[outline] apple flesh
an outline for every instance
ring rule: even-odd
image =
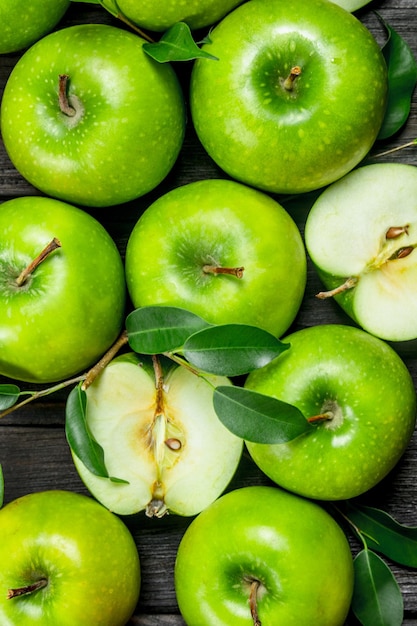
[[[48,35],[31,47],[18,61],[7,80],[1,105],[1,129],[5,147],[14,166],[30,183],[48,195],[70,202],[93,207],[120,204],[136,198],[155,188],[165,177],[173,166],[181,148],[185,129],[185,117],[182,91],[175,73],[170,65],[154,62],[142,49],[145,40],[135,34],[105,24],[82,24],[62,29]]]
[[[290,216],[276,201],[264,194],[233,181],[213,179],[191,183],[175,189],[162,196],[146,209],[131,232],[127,245],[125,265],[128,290],[135,307],[159,304],[183,307],[216,324],[239,322],[260,327],[278,336],[285,332],[294,320],[301,304],[306,282],[306,253],[298,227]]]
[[[286,624],[284,626],[343,626],[349,609],[353,587],[353,568],[350,547],[344,534],[334,519],[317,504],[273,487],[252,486],[235,490],[224,495],[199,515],[186,530],[179,547],[175,567],[175,587],[180,610],[186,623],[191,626],[250,626]]]
[[[219,421],[212,405],[213,385],[231,384],[228,378],[205,375],[203,379],[183,367],[175,366],[166,373],[161,374],[155,364],[150,366],[136,354],[130,353],[113,360],[87,390],[87,426],[104,451],[106,467],[109,475],[129,482],[119,483],[94,475],[73,452],[74,463],[85,485],[98,500],[113,512],[125,515],[145,511],[149,517],[161,517],[167,512],[185,516],[195,515],[220,495],[230,481],[238,466],[244,442],[229,431]]]
[[[123,263],[119,252],[111,236],[95,218],[78,208],[54,199],[30,196],[6,201],[1,205],[0,216],[0,339],[0,375],[28,382],[45,383],[68,378],[91,366],[117,339],[124,322],[126,292]],[[36,267],[32,268],[32,262],[39,257],[55,238],[60,244]]]
[[[19,51],[31,45],[48,33],[57,25],[66,12],[70,5],[70,0],[32,0],[28,3],[27,0],[0,0],[0,54],[7,54]]]
[[[416,394],[411,374],[397,353],[385,342],[357,328],[336,324],[310,327],[288,335],[284,340],[290,344],[290,348],[268,365],[249,374],[245,384],[247,388],[279,399],[296,406],[312,424],[311,431],[287,443],[270,445],[247,442],[247,447],[254,461],[266,475],[279,485],[303,496],[325,500],[341,500],[355,497],[374,487],[394,468],[406,449],[414,431],[416,416]]]
[[[166,30],[178,22],[186,22],[192,30],[210,26],[222,18],[235,7],[243,2],[243,0],[188,0],[184,2],[180,0],[161,0],[157,3],[152,0],[118,0],[118,8],[123,15],[140,27],[155,31],[162,31]]]
[[[0,621],[3,626],[89,626],[96,624],[103,626],[124,626],[132,615],[139,597],[141,576],[139,558],[134,540],[127,528],[121,520],[92,499],[79,493],[59,490],[51,490],[23,496],[6,505],[0,512],[0,532],[2,539],[0,546]]]
[[[192,119],[200,141],[213,160],[232,178],[267,191],[277,193],[299,193],[321,188],[346,174],[364,158],[375,141],[384,117],[387,91],[387,68],[381,51],[372,33],[354,16],[329,0],[251,0],[238,7],[221,21],[210,33],[210,42],[202,48],[219,59],[213,63],[199,58],[193,67],[190,89],[190,100]]]
[[[393,342],[405,342],[417,339],[417,323],[415,286],[417,282],[417,255],[415,248],[417,241],[417,168],[412,165],[396,163],[382,163],[364,166],[352,172],[323,192],[312,207],[307,220],[305,230],[306,247],[326,289],[317,295],[322,298],[333,297],[349,316],[361,327],[380,338]]]

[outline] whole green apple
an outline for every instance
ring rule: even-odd
[[[235,490],[224,495],[199,515],[186,530],[179,547],[175,567],[175,586],[179,607],[187,626],[252,626],[282,624],[286,626],[342,626],[348,613],[353,589],[353,568],[351,552],[345,535],[333,518],[317,504],[274,487],[251,486]]]
[[[58,23],[64,15],[70,5],[70,0],[32,0],[28,3],[27,0],[0,0],[0,54],[6,54],[19,51],[31,45],[52,30]]]
[[[23,197],[4,202],[0,207],[0,349],[0,374],[16,379],[40,383],[56,381],[72,376],[93,364],[112,344],[120,333],[124,322],[126,290],[123,265],[120,254],[111,236],[95,218],[80,209],[54,199],[39,197]]]
[[[52,490],[28,494],[7,504],[0,512],[0,532],[2,539],[0,546],[0,623],[4,626],[124,626],[132,615],[139,597],[141,577],[139,558],[134,540],[129,531],[122,521],[91,498],[78,493],[60,490]]]
[[[409,342],[408,347],[413,347],[417,338],[417,317],[415,313],[417,270],[417,254],[415,250],[417,226],[417,170],[416,166],[397,163],[379,163],[358,168],[325,190],[313,205],[306,222],[305,239],[312,260],[326,289],[317,295],[321,298],[333,297],[355,322],[370,333],[392,342]]]
[[[155,188],[170,171],[179,153],[184,136],[185,120],[183,96],[176,74],[170,65],[157,63],[142,50],[144,40],[137,35],[115,27],[102,24],[82,24],[63,29],[48,35],[25,52],[14,67],[5,86],[1,109],[1,129],[5,147],[15,167],[30,183],[48,195],[77,204],[92,206],[116,205],[136,198]]]
[[[121,13],[131,21],[141,27],[154,31],[163,31],[180,21],[185,22],[193,29],[198,29],[212,25],[223,17],[244,0],[186,0],[160,0],[156,3],[152,0],[118,0],[117,4]]]
[[[159,198],[145,210],[132,230],[127,244],[125,265],[127,286],[135,307],[160,304],[185,308],[216,324],[239,322],[258,326],[278,336],[285,332],[293,321],[301,304],[306,282],[306,254],[299,230],[292,218],[273,198],[233,181],[212,179],[194,182],[172,190]]]
[[[93,474],[72,450],[74,462],[82,480],[93,495],[103,504],[115,513],[126,515],[144,511],[148,517],[161,517],[168,512],[184,516],[196,515],[220,495],[233,477],[241,457],[243,441],[232,433],[221,423],[213,409],[213,393],[215,385],[231,385],[227,377],[198,376],[183,367],[174,366],[164,372],[160,362],[149,363],[145,357],[129,353],[114,359],[86,391],[87,397],[86,421],[88,429],[103,449],[108,474],[128,482],[117,482]]]
[[[190,88],[190,100],[192,117],[198,136],[209,155],[231,177],[261,189],[277,193],[299,193],[321,188],[346,174],[364,158],[375,141],[384,117],[387,93],[387,69],[382,53],[373,35],[355,16],[328,0],[250,0],[237,8],[217,25],[210,34],[210,42],[202,47],[216,57],[218,61],[197,60],[193,69]]]
[[[390,472],[402,456],[414,431],[416,415],[416,395],[411,374],[397,353],[385,342],[357,328],[337,324],[309,327],[291,334],[283,340],[290,343],[290,349],[268,365],[249,374],[245,386],[249,389],[274,397],[296,406],[313,425],[309,432],[285,444],[260,444],[247,442],[248,449],[253,459],[263,472],[279,485],[298,494],[323,500],[341,500],[355,497],[372,488]]]

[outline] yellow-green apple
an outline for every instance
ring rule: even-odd
[[[0,621],[3,626],[124,626],[133,613],[139,597],[141,577],[139,556],[133,538],[125,524],[117,517],[91,498],[79,493],[61,490],[51,490],[28,494],[6,504],[0,512],[0,532],[2,539],[0,546]]]
[[[115,243],[106,229],[92,216],[79,208],[51,198],[29,196],[6,201],[0,207],[0,230],[2,234],[0,245],[0,374],[19,380],[43,383],[67,378],[90,366],[108,349],[118,336],[124,321],[126,292],[123,263]]]
[[[182,307],[215,324],[240,322],[262,328],[277,336],[285,332],[294,320],[301,304],[306,282],[306,253],[299,229],[294,221],[278,202],[263,193],[233,181],[216,179],[190,183],[172,190],[160,197],[145,210],[132,230],[127,244],[125,266],[127,284],[131,299],[136,307],[159,304]]]
[[[190,626],[250,626],[286,624],[284,626],[343,626],[348,613],[353,589],[353,568],[351,551],[345,535],[334,519],[316,503],[271,486],[252,486],[234,490],[221,497],[193,520],[180,542],[175,567],[175,585],[178,603],[186,624]]]
[[[64,15],[70,5],[70,0],[31,0],[31,3],[24,0],[0,0],[0,54],[6,54],[19,51],[31,45],[48,33],[55,27]]]
[[[141,49],[145,40],[135,34],[116,27],[103,24],[82,24],[62,29],[43,38],[26,51],[16,64],[6,83],[1,108],[1,129],[6,149],[15,167],[33,185],[45,193],[66,201],[89,206],[105,206],[123,203],[143,195],[158,185],[172,168],[182,145],[185,125],[184,105],[182,91],[174,70],[170,65],[155,62]]]
[[[286,443],[273,445],[247,442],[248,449],[255,462],[267,476],[280,486],[304,496],[324,500],[341,500],[355,497],[372,488],[390,472],[401,458],[414,431],[416,415],[416,394],[411,374],[399,356],[388,344],[358,328],[336,324],[326,324],[306,328],[290,334],[284,339],[291,347],[268,365],[249,374],[245,384],[246,388],[277,398],[297,407],[313,426],[306,433]]]
[[[118,0],[117,5],[120,12],[130,21],[143,28],[155,31],[164,31],[178,22],[185,22],[193,29],[199,29],[212,25],[223,17],[244,0],[186,0],[161,0],[156,3],[152,0]]]
[[[192,71],[190,94],[192,118],[198,135],[206,151],[227,174],[236,179],[264,190],[277,193],[298,193],[321,188],[346,174],[364,158],[376,139],[385,114],[387,94],[387,69],[380,47],[372,34],[355,16],[329,0],[250,0],[235,9],[212,30],[209,42],[202,48],[217,57],[218,61],[197,60]]]

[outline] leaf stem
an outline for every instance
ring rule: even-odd
[[[376,154],[371,156],[373,157],[371,158],[379,158],[394,153],[403,149],[417,145],[417,138],[413,140],[404,144],[390,149]]]
[[[105,368],[116,355],[124,345],[128,344],[128,335],[126,330],[124,330],[116,341],[111,347],[95,365],[89,370],[85,376],[84,381],[81,388],[85,391],[94,381],[97,377]]]

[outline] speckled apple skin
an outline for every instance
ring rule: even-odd
[[[99,206],[119,204],[141,196],[158,185],[172,168],[182,145],[185,127],[184,101],[179,82],[171,66],[155,62],[142,50],[143,38],[119,28],[102,24],[83,24],[63,29],[44,38],[29,49],[17,63],[6,84],[1,111],[1,128],[6,149],[14,165],[29,182],[47,194],[76,204]],[[68,97],[70,102],[77,110],[76,116],[70,117],[61,112],[58,105],[58,75],[69,75]]]

